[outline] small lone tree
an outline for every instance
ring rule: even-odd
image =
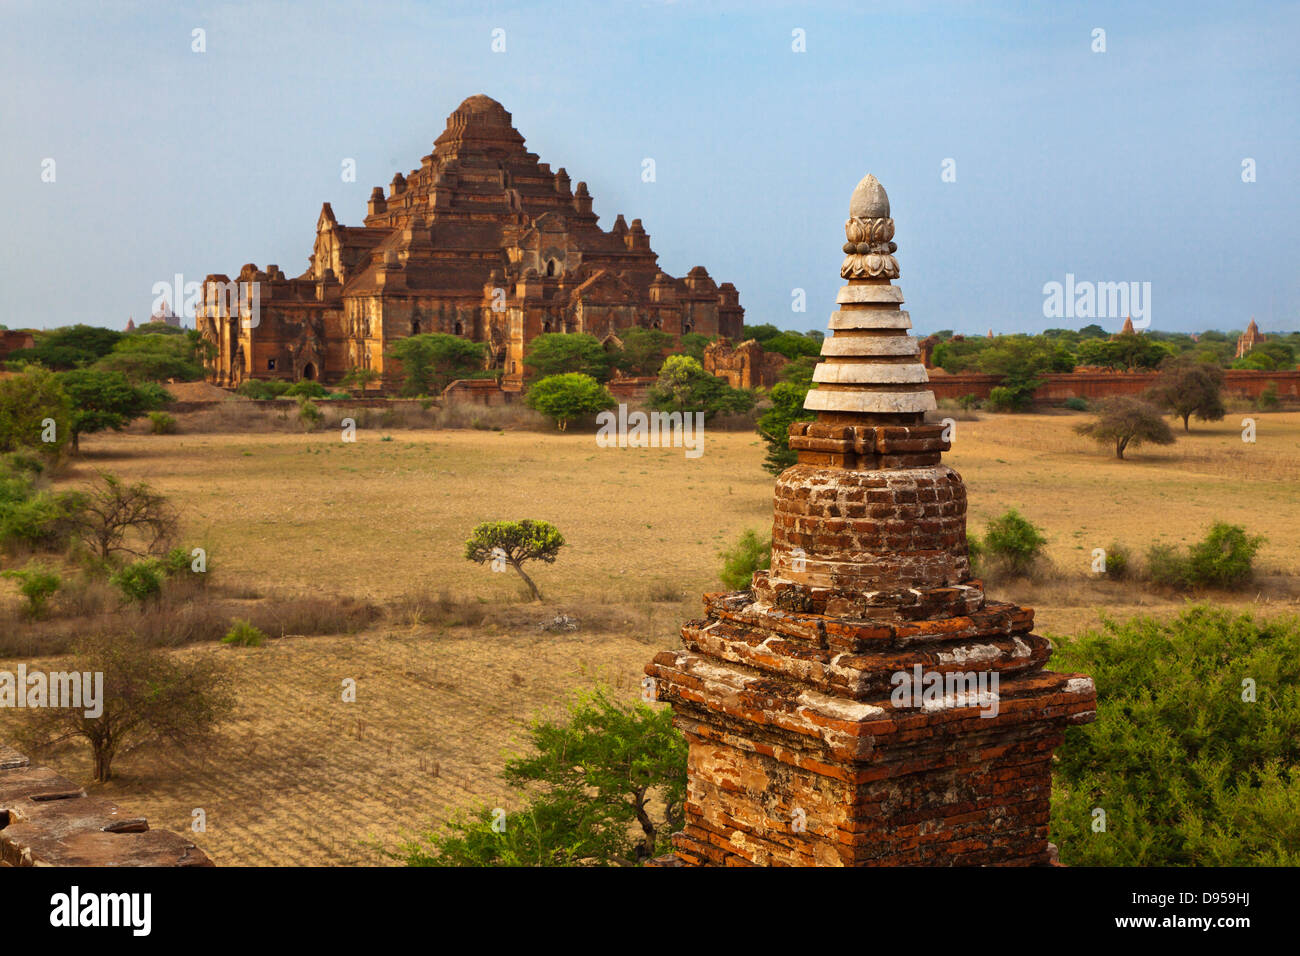
[[[492,561],[511,566],[528,586],[534,600],[542,600],[541,592],[522,568],[524,561],[535,560],[553,564],[560,549],[565,543],[561,533],[548,522],[526,519],[516,522],[484,522],[475,527],[466,544],[465,558],[483,564]]]
[[[1075,431],[1104,445],[1113,443],[1116,457],[1122,460],[1127,447],[1136,447],[1145,442],[1162,445],[1174,444],[1174,438],[1168,424],[1161,415],[1160,410],[1147,402],[1127,396],[1113,396],[1101,400],[1096,404],[1097,420],[1076,426]]]
[[[1224,418],[1226,411],[1221,395],[1224,372],[1217,366],[1183,360],[1170,359],[1162,363],[1160,377],[1149,393],[1153,402],[1182,418],[1185,432],[1189,432],[1189,418],[1194,415],[1201,421],[1218,421]]]
[[[166,553],[174,540],[178,518],[165,497],[155,492],[145,483],[126,484],[118,477],[101,472],[95,484],[81,495],[79,514],[79,533],[82,540],[97,557],[107,560],[119,552],[139,557],[158,556]]]
[[[552,419],[560,431],[565,431],[570,420],[592,415],[616,405],[616,401],[607,389],[591,376],[581,373],[568,373],[545,377],[529,387],[525,400],[527,406]]]
[[[102,698],[94,702],[86,699],[88,688],[83,685],[82,698],[87,707],[34,709],[22,734],[23,744],[37,751],[80,737],[89,743],[93,757],[93,780],[102,783],[111,779],[113,759],[120,753],[150,741],[165,741],[181,748],[203,741],[234,707],[227,675],[210,656],[176,657],[164,651],[143,646],[134,636],[102,636],[84,640],[77,646],[71,669],[84,674],[102,674]]]

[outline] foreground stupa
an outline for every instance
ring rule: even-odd
[[[899,287],[894,226],[884,188],[869,174],[853,192],[836,310],[805,407],[818,413],[817,421],[793,424],[790,441],[799,461],[777,479],[771,572],[759,571],[747,591],[705,595],[706,619],[683,626],[684,651],[660,653],[647,668],[659,700],[669,702],[689,743],[687,818],[667,865],[1030,865],[1047,863],[1051,758],[1066,725],[1094,719],[1095,691],[1090,677],[1046,672],[1050,642],[1032,633],[1033,610],[986,599],[981,583],[970,576],[965,527],[966,491],[960,475],[941,463],[945,426],[923,422],[935,403]]]

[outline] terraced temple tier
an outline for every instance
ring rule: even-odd
[[[869,174],[852,194],[837,303],[805,406],[819,417],[791,426],[790,441],[799,461],[777,478],[771,571],[759,571],[746,591],[705,595],[705,618],[682,627],[683,651],[660,653],[647,668],[658,699],[669,703],[689,743],[686,827],[674,837],[675,854],[653,862],[662,865],[1036,865],[1050,862],[1048,835],[1052,755],[1067,725],[1095,717],[1095,690],[1090,677],[1046,672],[1050,643],[1032,632],[1033,610],[987,600],[980,581],[971,579],[966,538],[966,491],[960,475],[940,461],[949,444],[942,425],[924,423],[936,406],[903,303],[888,196]]]

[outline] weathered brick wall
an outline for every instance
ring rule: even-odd
[[[1077,372],[1044,375],[1044,384],[1035,391],[1035,401],[1044,404],[1059,404],[1073,397],[1095,399],[1115,395],[1138,395],[1155,384],[1158,376],[1153,372],[1130,373],[1122,372]],[[1300,398],[1300,370],[1274,372],[1231,369],[1225,370],[1224,389],[1227,393],[1256,399],[1272,382],[1282,398]],[[929,387],[939,399],[958,399],[970,393],[985,400],[993,388],[1001,384],[1000,376],[968,373],[945,375],[932,372]]]

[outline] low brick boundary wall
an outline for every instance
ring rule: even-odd
[[[1060,404],[1071,398],[1096,399],[1113,395],[1138,395],[1156,383],[1159,374],[1153,372],[1075,372],[1044,375],[1044,384],[1034,392],[1034,401],[1041,404]],[[1230,369],[1224,372],[1224,392],[1256,399],[1270,383],[1275,383],[1280,398],[1300,399],[1300,370],[1274,372]],[[972,394],[981,399],[987,399],[991,390],[1001,384],[1001,377],[996,375],[969,373],[948,375],[930,370],[930,388],[939,399],[956,399]]]

